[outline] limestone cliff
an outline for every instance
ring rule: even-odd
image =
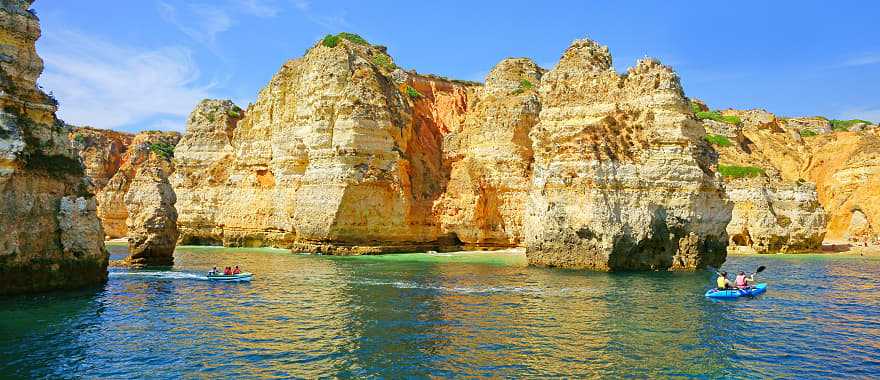
[[[730,239],[728,247],[729,252],[752,253],[800,252],[819,250],[825,234],[825,212],[819,203],[815,184],[803,180],[800,175],[802,157],[808,156],[806,146],[799,143],[795,136],[785,132],[780,122],[774,115],[762,110],[737,111],[727,110],[722,114],[735,117],[727,122],[704,120],[703,125],[720,155],[721,172],[725,175],[727,195],[734,204],[732,218],[727,230]]]
[[[820,201],[828,216],[826,239],[838,241],[845,240],[856,242],[876,241],[880,235],[880,168],[880,139],[877,129],[868,131],[856,132],[838,132],[805,138],[804,142],[809,148],[810,153],[802,169],[804,177],[816,183]]]
[[[169,266],[173,264],[173,253],[179,235],[177,225],[176,196],[167,178],[173,169],[171,163],[166,157],[153,153],[140,166],[130,184],[129,189],[125,195],[124,200],[128,215],[127,219],[129,256],[126,260],[131,266]]]
[[[825,235],[825,213],[820,204],[814,184],[807,182],[785,182],[773,181],[765,177],[732,179],[725,184],[728,197],[734,204],[731,221],[726,228],[730,239],[728,251],[746,253],[778,253],[819,250]]]
[[[198,104],[187,120],[187,130],[175,148],[175,173],[170,180],[177,196],[178,224],[181,244],[199,244],[222,245],[224,237],[224,224],[221,224],[228,199],[238,196],[245,197],[250,196],[236,189],[227,186],[234,150],[232,144],[235,128],[243,116],[243,111],[229,100],[204,100]],[[257,233],[266,226],[259,225],[251,228]]]
[[[528,58],[504,59],[488,75],[484,86],[476,93],[474,103],[466,117],[462,129],[444,136],[443,146],[445,159],[450,167],[450,179],[443,195],[434,206],[443,233],[450,233],[466,245],[479,246],[516,246],[522,243],[522,218],[530,183],[533,153],[529,133],[538,120],[541,105],[536,90],[544,71]]]
[[[734,125],[703,121],[709,134],[724,135],[730,143],[722,141],[716,148],[720,154],[720,163],[734,169],[754,169],[751,176],[765,177],[790,191],[802,191],[797,197],[801,199],[818,198],[824,212],[825,225],[809,224],[816,230],[811,234],[796,233],[805,239],[798,244],[793,237],[767,236],[762,238],[789,241],[783,249],[790,251],[803,251],[816,249],[815,238],[823,231],[825,240],[862,242],[876,239],[878,232],[875,227],[880,221],[880,209],[877,205],[880,195],[876,190],[880,184],[880,144],[876,128],[864,128],[858,132],[832,131],[828,119],[817,117],[779,118],[765,110],[723,110],[721,114],[738,117],[741,125]],[[812,202],[803,202],[801,212],[813,213],[813,220],[818,220],[820,210],[812,208]],[[815,190],[810,186],[794,187],[797,182],[815,183]],[[746,173],[731,173],[735,176],[750,175]],[[752,247],[761,252],[766,251],[760,247]],[[753,232],[750,241],[756,242]],[[734,222],[738,214],[735,208]]]
[[[97,214],[101,221],[106,235],[111,238],[127,237],[126,221],[128,217],[128,212],[124,200],[126,194],[129,190],[132,182],[138,171],[152,155],[157,155],[169,161],[173,155],[174,147],[180,139],[180,134],[176,132],[147,131],[139,133],[133,137],[122,158],[116,171],[103,187],[99,188],[96,193],[96,197],[98,204]],[[109,150],[110,148],[106,146],[102,150]]]
[[[35,42],[40,36],[39,20],[29,9],[31,1],[3,0],[0,6],[0,122],[0,229],[0,295],[77,287],[106,281],[108,257],[103,245],[101,226],[95,214],[95,202],[76,150],[68,141],[66,125],[55,117],[57,102],[37,88],[36,81],[43,68],[42,61],[36,54]]]
[[[529,263],[535,265],[612,270],[626,269],[687,270],[720,264],[725,260],[727,236],[725,228],[730,219],[731,207],[726,200],[720,181],[712,170],[711,149],[703,142],[704,130],[693,117],[677,77],[671,69],[654,60],[642,60],[623,76],[614,71],[608,49],[590,40],[577,40],[568,48],[555,68],[542,76],[539,88],[541,103],[540,120],[530,133],[534,152],[533,176],[524,222],[526,252]]]
[[[133,135],[126,133],[109,130],[86,127],[74,127],[69,134],[71,144],[77,149],[85,167],[86,175],[91,179],[94,192],[100,192],[117,172],[124,161],[124,156],[132,142]]]
[[[286,63],[239,119],[224,116],[231,105],[213,101],[203,102],[191,116],[184,141],[177,149],[177,173],[173,182],[180,199],[182,241],[220,242],[226,245],[269,245],[340,254],[422,249],[435,246],[440,232],[431,210],[444,189],[447,176],[443,169],[442,144],[444,132],[459,129],[468,94],[467,85],[395,70],[383,47],[338,38],[333,43],[319,42],[303,57]],[[197,194],[206,183],[217,190]]]

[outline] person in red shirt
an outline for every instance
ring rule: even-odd
[[[234,270],[233,270],[232,274],[236,275],[241,273],[241,271],[239,267],[240,266],[235,266]]]
[[[225,267],[224,274],[225,275],[231,275],[233,274],[232,269],[231,267]]]

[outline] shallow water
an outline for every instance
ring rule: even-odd
[[[606,274],[525,267],[522,255],[500,253],[426,254],[344,258],[294,255],[282,250],[179,247],[172,271],[132,271],[112,268],[109,283],[93,290],[7,298],[0,305],[0,376],[27,378],[160,378],[234,376],[253,377],[543,377],[554,376],[589,377],[805,377],[880,377],[880,295],[876,281],[880,268],[880,258],[824,255],[731,257],[725,267],[728,271],[768,266],[760,280],[770,284],[768,293],[758,298],[713,303],[702,296],[713,278],[709,273],[638,273]],[[203,275],[212,265],[237,265],[256,274],[253,283],[211,283]],[[124,247],[111,247],[116,255],[124,254]]]

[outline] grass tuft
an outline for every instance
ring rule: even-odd
[[[423,96],[419,91],[412,87],[408,85],[407,84],[405,91],[408,96],[413,99],[418,99],[423,97]]]
[[[764,174],[765,170],[759,167],[749,166],[726,165],[718,164],[718,170],[722,176],[732,178],[737,178],[756,177]]]
[[[375,65],[388,70],[393,70],[397,67],[392,62],[390,57],[385,54],[375,54],[372,59],[372,63]]]
[[[370,45],[369,42],[357,34],[344,32],[342,32],[338,34],[337,33],[336,37],[343,38],[351,42],[362,45]]]
[[[704,139],[711,144],[721,147],[728,147],[733,145],[731,141],[727,137],[722,135],[708,134]]]
[[[695,113],[696,117],[701,120],[705,120],[707,119],[734,125],[741,125],[741,119],[736,116],[724,116],[718,111],[700,111]]]
[[[799,134],[803,137],[813,137],[818,135],[818,133],[812,130],[807,129],[803,129],[799,131]]]

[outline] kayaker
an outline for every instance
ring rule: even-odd
[[[742,289],[748,288],[750,282],[754,281],[752,277],[747,277],[745,273],[746,272],[740,271],[735,280],[735,284],[737,288]]]
[[[241,272],[240,268],[238,267],[240,266],[235,266],[235,267],[232,273],[234,275],[240,274]]]
[[[716,283],[717,281],[717,289],[720,290],[731,289],[733,288],[730,283],[730,282],[727,277],[728,273],[726,272],[722,272],[718,277]]]
[[[224,274],[225,275],[232,275],[232,268],[230,267],[225,267]]]

